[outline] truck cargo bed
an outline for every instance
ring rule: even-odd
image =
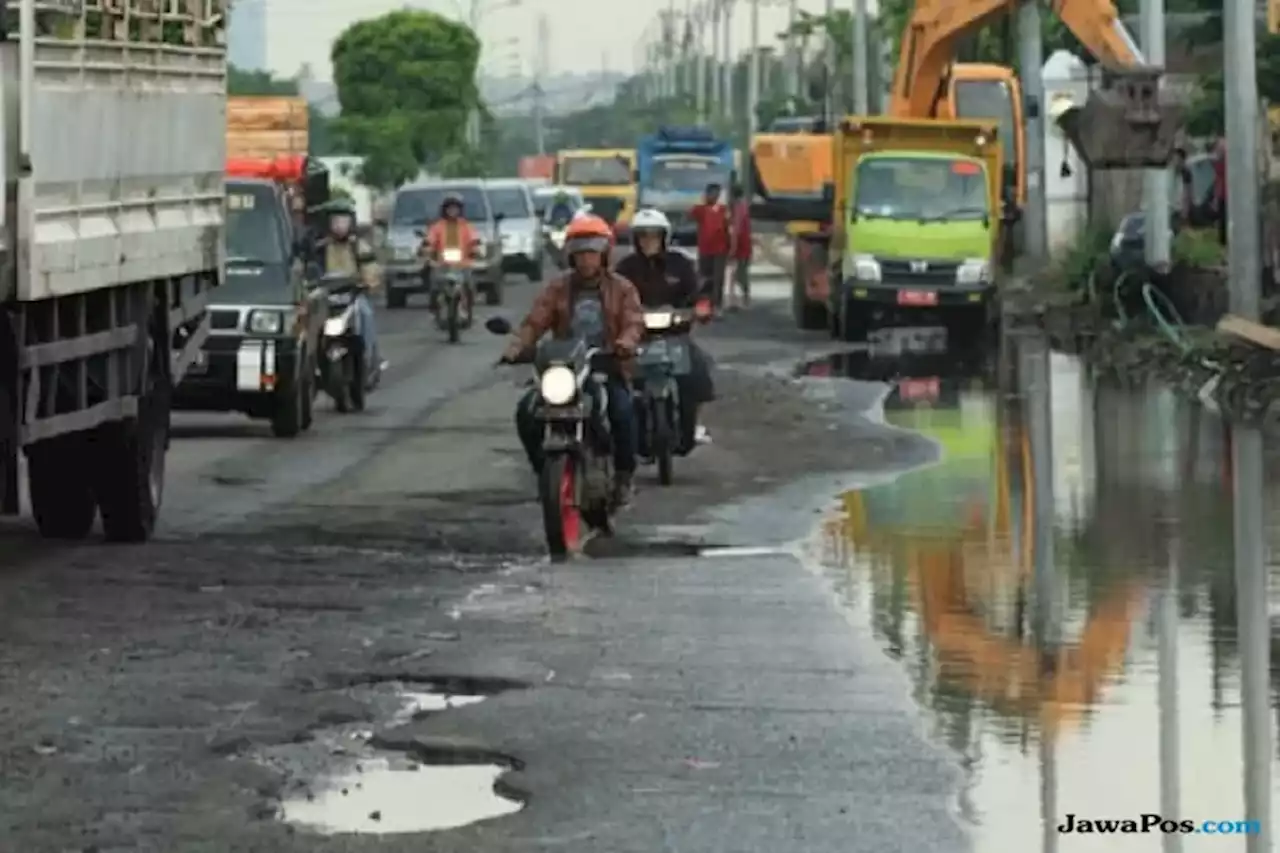
[[[42,4],[9,0],[10,26],[3,48],[6,136],[18,139],[17,156],[5,164],[5,180],[18,179],[17,204],[5,210],[14,220],[16,276],[0,284],[0,300],[33,301],[94,291],[119,284],[175,277],[219,268],[222,246],[226,65],[220,41],[225,0],[86,0],[82,3]],[[57,5],[85,8],[81,16],[59,14]]]

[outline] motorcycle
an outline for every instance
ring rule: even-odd
[[[688,453],[692,448],[679,448],[685,431],[684,412],[681,403],[679,380],[693,372],[689,338],[694,322],[708,322],[710,315],[710,302],[700,302],[695,309],[675,309],[669,306],[645,311],[646,339],[637,351],[634,393],[641,458],[656,462],[660,485],[670,485],[673,480],[674,457],[679,452]]]
[[[363,290],[357,278],[347,274],[329,274],[320,279],[319,286],[326,291],[329,315],[324,324],[319,365],[319,385],[332,397],[339,412],[364,411],[367,393],[375,388],[380,377],[381,367],[372,351],[367,351],[363,333],[361,314],[357,302]]]
[[[544,463],[538,479],[538,493],[548,551],[553,560],[562,560],[581,549],[590,531],[611,534],[611,519],[617,508],[611,432],[607,415],[607,397],[604,390],[610,368],[617,366],[613,356],[578,340],[566,341],[547,339],[520,361],[534,365],[537,392],[534,415],[543,425],[543,446]],[[485,324],[487,330],[496,335],[509,335],[513,327],[505,318],[491,317]],[[587,387],[596,389],[596,393],[587,393]]]
[[[463,254],[461,249],[449,248],[442,251],[440,261],[431,263],[431,277],[437,326],[447,331],[449,343],[458,343],[460,329],[472,327],[474,317],[474,295],[470,279],[470,271],[462,264]]]

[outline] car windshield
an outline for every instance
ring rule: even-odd
[[[228,184],[226,202],[226,255],[228,259],[237,259],[271,264],[282,263],[287,259],[279,222],[280,209],[273,188],[263,185],[242,185]]]
[[[854,169],[854,203],[857,216],[906,220],[931,221],[975,220],[984,219],[989,213],[985,169],[979,161],[965,158],[894,156],[879,156],[863,159]]]
[[[582,186],[624,186],[632,184],[632,168],[625,158],[618,156],[604,157],[568,157],[563,162],[561,180],[566,184]]]
[[[527,219],[533,216],[528,194],[523,188],[515,187],[488,187],[486,190],[493,213],[508,219]]]
[[[709,183],[716,183],[725,188],[729,182],[729,170],[719,160],[712,158],[681,157],[656,159],[652,167],[649,189],[661,193],[673,193],[690,194],[703,192]]]
[[[441,206],[446,196],[453,195],[462,199],[464,217],[475,222],[488,219],[485,197],[479,186],[442,186],[402,190],[396,195],[390,223],[397,226],[416,226],[439,219]]]

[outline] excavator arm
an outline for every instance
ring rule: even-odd
[[[1139,47],[1121,21],[1112,0],[1051,0],[1051,10],[1106,69],[1102,86],[1083,107],[1073,107],[1053,115],[1089,165],[1103,170],[1165,166],[1172,155],[1180,123],[1180,111],[1160,101],[1159,84],[1161,69],[1149,67]],[[1016,12],[1019,0],[917,0],[903,34],[890,104],[891,115],[904,118],[938,117],[960,41],[1001,17]]]

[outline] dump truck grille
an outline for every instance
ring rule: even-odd
[[[911,261],[880,259],[882,278],[887,283],[929,286],[955,285],[959,263],[952,261],[915,260]]]

